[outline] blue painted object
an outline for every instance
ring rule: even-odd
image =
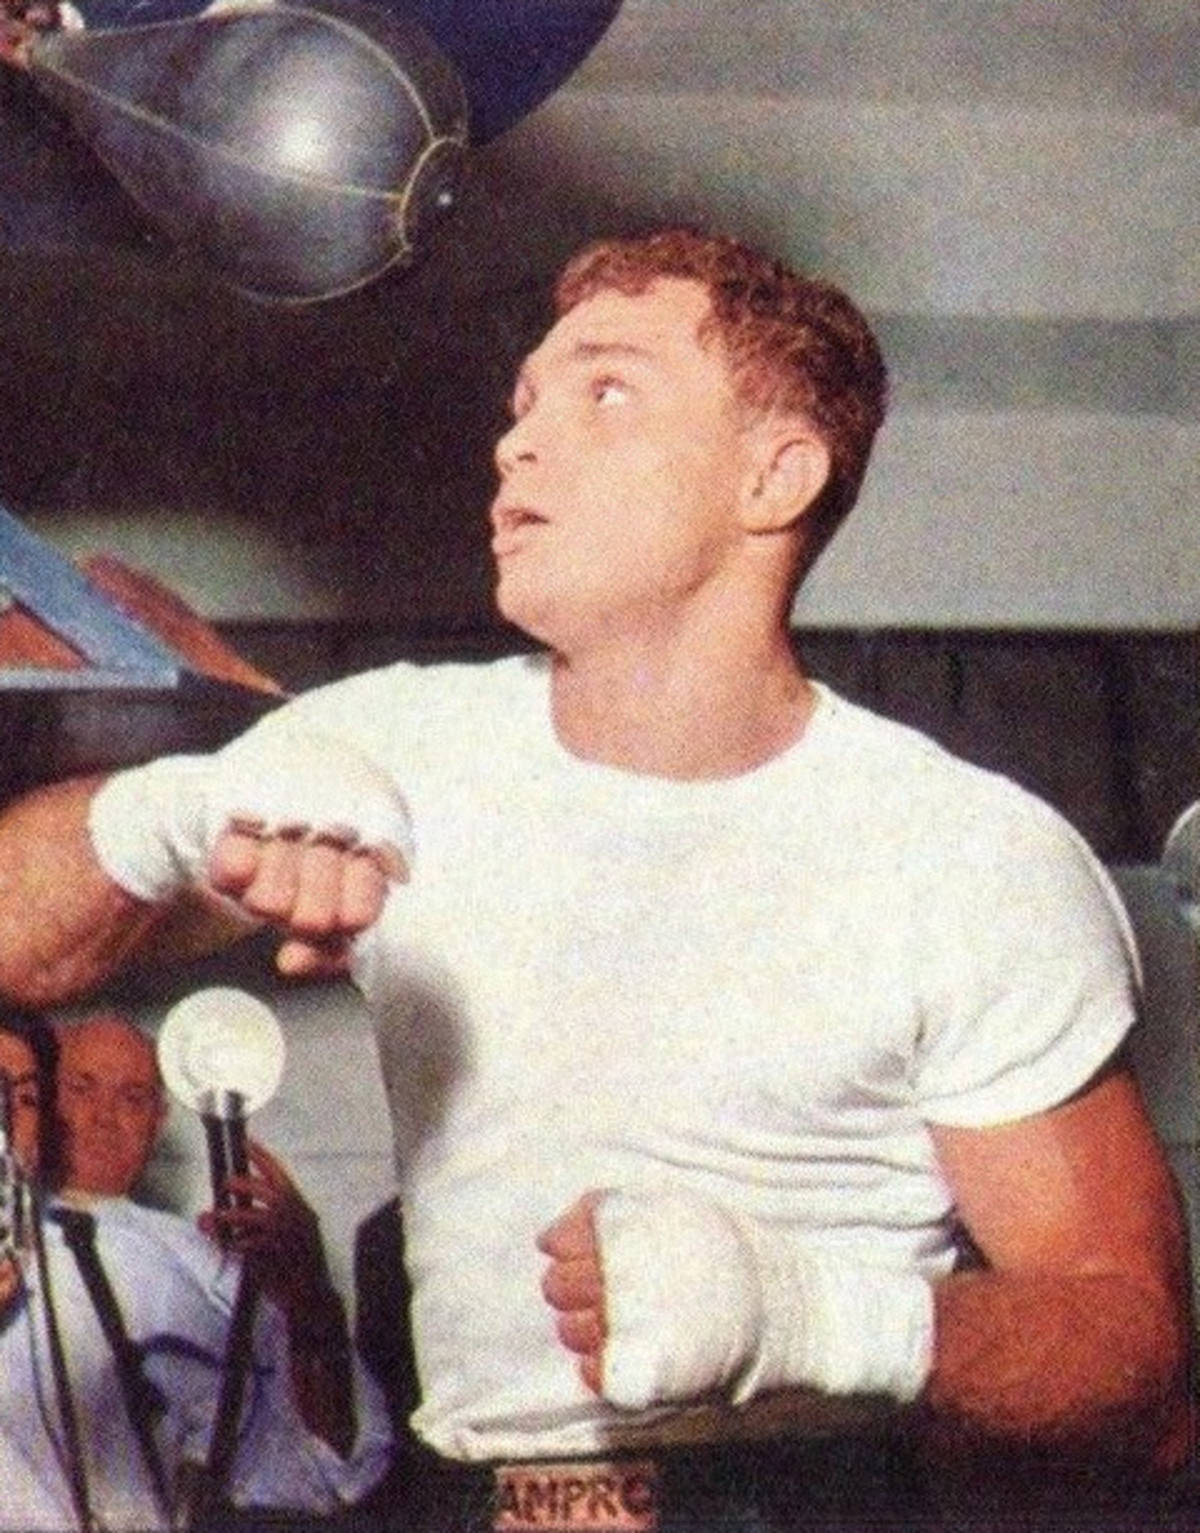
[[[0,690],[58,691],[103,688],[137,689],[177,687],[186,668],[180,657],[151,632],[115,607],[72,563],[31,532],[9,511],[0,505],[0,591],[6,591],[45,626],[79,652],[89,664],[77,670],[0,666]]]

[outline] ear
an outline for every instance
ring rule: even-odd
[[[740,507],[740,524],[750,533],[781,532],[792,526],[809,508],[825,488],[831,472],[831,455],[825,442],[812,431],[792,423],[786,432],[776,431],[766,440],[747,476]]]

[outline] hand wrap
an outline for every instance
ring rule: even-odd
[[[246,824],[260,837],[283,831],[300,836],[326,836],[344,846],[360,845],[412,864],[412,831],[406,803],[392,781],[354,747],[329,737],[272,731],[244,736],[214,755],[169,756],[115,774],[94,794],[87,821],[94,851],[107,876],[135,897],[153,903],[168,898],[189,883],[204,879],[218,837],[234,823]]]
[[[883,1394],[902,1402],[916,1398],[929,1374],[933,1341],[933,1298],[929,1281],[915,1274],[873,1266],[729,1212],[693,1194],[608,1192],[594,1213],[604,1280],[607,1332],[603,1373],[605,1399],[621,1408],[638,1410],[725,1390],[736,1404],[772,1389],[803,1385],[833,1394]]]

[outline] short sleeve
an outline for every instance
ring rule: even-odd
[[[928,1122],[979,1128],[1020,1118],[1053,1107],[1084,1085],[1115,1051],[1136,1019],[1138,967],[1132,931],[1113,883],[1081,838],[1049,808],[1014,789],[1000,814],[981,815],[959,826],[953,859],[927,880],[919,919],[922,1025],[914,1078],[916,1105]]]

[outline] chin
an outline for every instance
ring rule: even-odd
[[[564,656],[605,636],[612,630],[613,606],[610,594],[577,587],[569,590],[548,591],[545,586],[513,579],[501,573],[495,592],[496,607],[503,618],[549,649]]]
[[[126,1168],[102,1163],[99,1165],[93,1164],[87,1174],[76,1174],[69,1178],[68,1183],[90,1193],[107,1196],[123,1195],[132,1183]]]
[[[494,595],[495,606],[501,617],[541,643],[552,644],[550,633],[554,626],[553,619],[554,605],[544,595],[522,587],[521,583],[506,577],[503,571],[498,578]]]

